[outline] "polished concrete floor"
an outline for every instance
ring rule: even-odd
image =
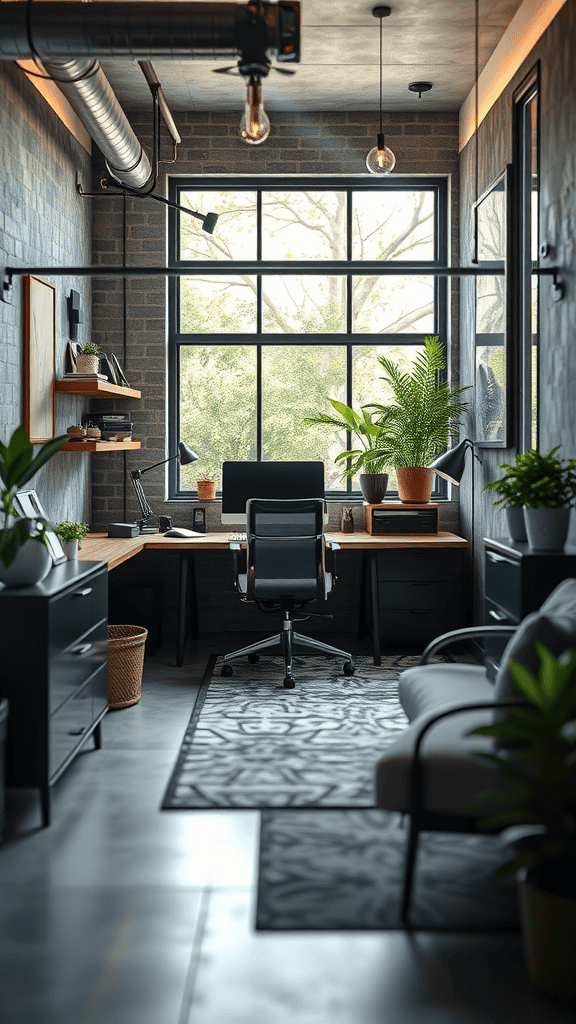
[[[403,933],[255,933],[253,927],[259,813],[255,812],[161,812],[160,802],[187,723],[208,653],[220,649],[216,640],[188,653],[184,668],[174,668],[174,643],[167,643],[145,665],[142,701],[138,705],[108,714],[103,721],[103,750],[93,751],[90,741],[55,787],[52,827],[40,829],[39,803],[35,792],[11,791],[7,794],[7,832],[0,853],[0,1018],[3,1024],[471,1024],[514,1022],[568,1024],[573,1015],[531,993],[526,982],[519,939],[515,935]]]

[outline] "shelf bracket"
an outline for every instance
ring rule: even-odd
[[[2,266],[2,282],[0,294],[1,300],[6,303],[11,303],[13,294],[13,275],[11,271],[8,267]]]

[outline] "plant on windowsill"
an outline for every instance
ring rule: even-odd
[[[20,516],[13,504],[17,491],[32,478],[39,469],[68,442],[68,436],[64,435],[46,442],[35,457],[33,447],[24,426],[19,426],[14,432],[7,446],[0,442],[0,476],[3,487],[0,498],[3,515],[3,524],[0,533],[0,582],[10,586],[31,585],[40,581],[51,568],[52,560],[45,538],[46,528],[52,525],[40,515],[30,519]]]
[[[386,424],[392,414],[382,415],[379,424],[375,423],[370,413],[364,408],[361,415],[345,404],[334,399],[328,399],[337,415],[335,416],[324,413],[303,419],[305,425],[324,425],[333,429],[349,431],[360,444],[361,448],[342,452],[335,457],[335,463],[347,463],[342,472],[343,479],[353,478],[358,474],[363,496],[370,504],[378,504],[385,495],[389,476],[385,471],[390,464],[387,456],[383,455],[381,449],[387,430]]]
[[[83,522],[61,521],[56,527],[54,531],[61,541],[68,560],[75,560],[82,545],[82,539],[89,530],[89,525]]]
[[[197,479],[198,501],[209,501],[214,500],[217,487],[217,483],[208,473],[204,473]]]
[[[77,372],[80,374],[94,374],[98,373],[99,365],[99,348],[94,342],[88,342],[82,347],[78,347],[77,352]]]
[[[540,663],[538,677],[519,662],[511,661],[510,668],[516,686],[528,703],[526,707],[510,707],[506,720],[472,730],[471,735],[493,737],[510,746],[500,748],[497,753],[475,755],[495,765],[511,786],[497,798],[503,809],[483,819],[479,825],[489,828],[507,828],[502,837],[513,852],[513,858],[494,875],[495,880],[513,872],[518,872],[520,902],[528,971],[533,985],[547,994],[567,1001],[576,1002],[576,870],[576,648],[557,659],[543,643],[535,644]]]
[[[505,470],[504,477],[488,484],[485,488],[501,496],[493,504],[507,507],[522,507],[526,536],[522,537],[511,535],[515,540],[527,539],[535,550],[563,550],[568,532],[571,506],[576,499],[576,459],[569,459],[563,464],[556,454],[561,446],[557,446],[545,455],[534,449],[515,455],[515,464],[501,464],[499,468]]]
[[[471,386],[450,389],[447,381],[437,379],[446,369],[445,349],[438,336],[426,336],[424,340],[425,349],[417,355],[411,372],[402,372],[392,360],[382,355],[377,359],[385,372],[383,379],[393,393],[394,405],[370,404],[363,407],[374,411],[376,423],[386,423],[386,435],[382,442],[382,455],[388,458],[397,471],[399,497],[401,502],[425,503],[430,500],[433,472],[429,467],[436,457],[447,448],[450,437],[455,433],[466,405],[458,400],[458,396]]]

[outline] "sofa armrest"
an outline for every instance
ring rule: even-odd
[[[511,637],[517,630],[518,626],[497,626],[485,625],[487,626],[467,627],[456,630],[440,635],[428,644],[423,653],[419,664],[423,665],[428,663],[431,656],[439,650],[453,642],[465,639],[476,639],[485,637],[504,636]]]

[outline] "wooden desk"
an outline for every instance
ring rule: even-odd
[[[106,562],[109,571],[144,550],[172,550],[180,552],[180,567],[177,648],[177,666],[183,665],[186,631],[186,612],[189,583],[189,556],[196,550],[227,550],[230,544],[228,531],[204,534],[193,539],[169,538],[161,534],[148,534],[133,538],[110,538],[105,534],[89,534],[84,538],[79,556],[79,560],[100,561]],[[399,535],[373,536],[362,530],[356,530],[352,535],[336,531],[327,531],[326,538],[339,544],[342,550],[357,550],[363,553],[363,573],[362,600],[364,604],[366,591],[369,595],[374,664],[381,665],[378,565],[378,551],[397,549],[418,549],[424,551],[443,549],[460,549],[468,547],[466,539],[447,532],[424,535]],[[361,611],[361,626],[365,610],[364,605]]]

